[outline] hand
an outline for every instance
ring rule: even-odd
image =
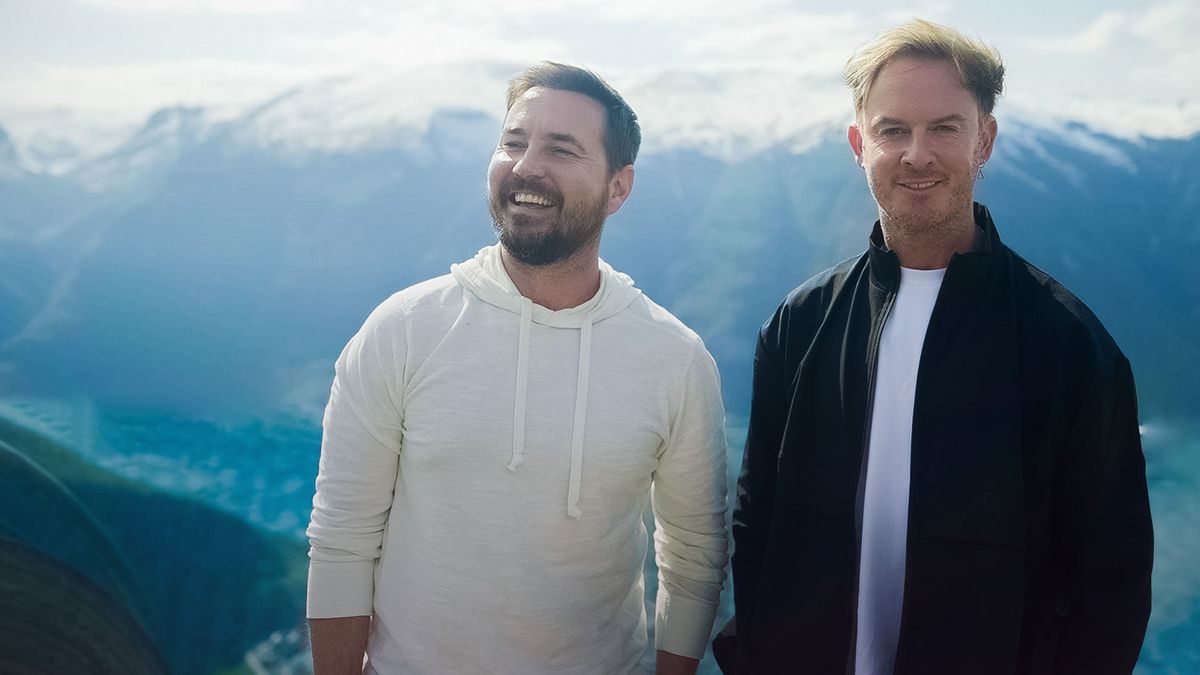
[[[659,649],[656,653],[656,658],[655,675],[694,675],[698,668],[699,660],[674,654]]]
[[[372,618],[368,616],[346,617],[309,620],[310,632],[310,644],[312,648],[315,675],[360,675],[363,671],[363,660]]]

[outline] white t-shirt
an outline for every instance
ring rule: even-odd
[[[863,511],[858,603],[858,625],[856,649],[856,675],[891,675],[894,667],[903,601],[910,474],[912,420],[917,376],[926,329],[946,270],[918,270],[901,268],[901,281],[894,305],[882,332],[877,363]]]

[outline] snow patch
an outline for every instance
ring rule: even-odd
[[[26,171],[56,175],[74,174],[97,190],[121,181],[121,176],[142,173],[168,161],[190,142],[219,139],[231,153],[247,149],[266,149],[300,164],[313,155],[385,150],[415,151],[427,148],[430,137],[448,138],[434,123],[450,110],[475,126],[461,138],[477,143],[480,125],[498,123],[503,115],[506,80],[521,69],[517,63],[477,62],[355,73],[311,80],[244,108],[165,108],[135,132],[126,124],[63,110],[26,113],[0,108],[0,123],[11,132],[16,153]],[[643,128],[644,154],[689,148],[723,160],[736,160],[776,146],[801,154],[852,120],[850,96],[838,78],[780,66],[743,66],[706,68],[643,68],[606,73],[638,113]],[[1015,136],[1027,152],[1051,140],[1082,149],[1102,161],[1128,171],[1136,170],[1120,143],[1151,138],[1186,138],[1200,131],[1200,101],[1130,101],[1064,98],[1006,99],[1000,103],[1002,147]]]

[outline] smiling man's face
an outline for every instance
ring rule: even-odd
[[[602,106],[590,97],[573,92],[533,87],[513,103],[506,116],[500,140],[489,166],[488,177],[490,212],[502,245],[519,262],[530,265],[547,265],[563,260],[599,238],[605,218],[619,208],[621,200],[611,198],[609,172],[603,138],[606,114]]]
[[[852,148],[863,166],[885,227],[912,237],[926,232],[934,236],[973,224],[973,189],[977,172],[990,155],[996,131],[992,115],[982,115],[974,96],[962,85],[952,65],[948,61],[899,56],[886,64],[875,77],[849,136]]]

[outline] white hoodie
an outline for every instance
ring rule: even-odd
[[[601,261],[601,287],[594,298],[575,308],[552,312],[521,296],[503,269],[496,244],[441,276],[396,293],[374,311],[340,356],[328,406],[311,524],[308,617],[321,618],[374,614],[367,666],[379,673],[641,673],[646,636],[643,572],[647,536],[641,517],[653,488],[659,585],[655,623],[655,648],[698,659],[703,654],[717,607],[727,559],[724,420],[716,366],[697,335],[634,288],[630,279]]]

